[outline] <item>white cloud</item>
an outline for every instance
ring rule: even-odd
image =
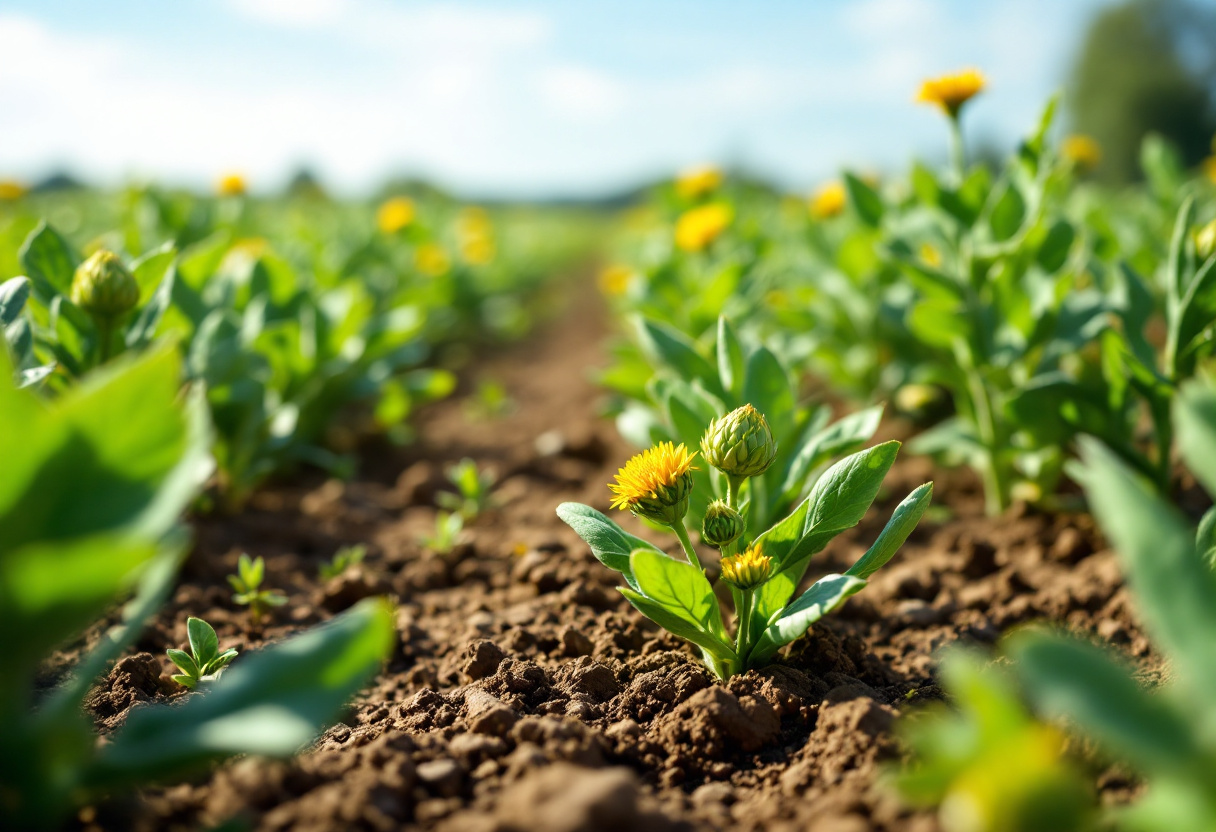
[[[586,67],[573,65],[557,65],[544,68],[539,74],[537,82],[546,101],[557,110],[576,117],[592,120],[600,120],[619,115],[629,102],[630,92],[625,84],[606,74]]]

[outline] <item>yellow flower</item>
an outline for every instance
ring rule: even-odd
[[[388,234],[394,234],[408,226],[413,222],[416,212],[413,201],[403,196],[397,196],[384,201],[378,208],[376,216],[377,224],[381,232]]]
[[[14,180],[0,180],[0,202],[15,201],[23,196],[27,193],[26,187],[22,184]]]
[[[684,212],[677,220],[675,230],[675,242],[678,247],[689,252],[701,251],[718,238],[729,225],[732,219],[732,211],[729,205],[718,202],[696,207]]]
[[[618,296],[626,292],[633,278],[634,272],[630,267],[622,264],[615,264],[607,267],[601,271],[598,281],[599,288],[605,295]]]
[[[417,248],[415,252],[415,267],[424,274],[433,277],[438,277],[448,272],[451,266],[451,261],[449,256],[442,247],[434,243],[425,243]]]
[[[721,184],[723,180],[723,174],[718,168],[711,166],[703,166],[685,171],[677,179],[675,185],[677,192],[683,199],[694,200],[715,191]]]
[[[694,453],[690,454],[685,445],[666,442],[642,452],[629,459],[616,475],[616,482],[608,485],[614,494],[611,506],[671,526],[682,519],[687,510],[688,498],[692,488],[692,476]]]
[[[817,220],[822,220],[841,215],[847,203],[847,194],[844,186],[841,182],[835,181],[820,187],[812,196],[809,202],[810,215]]]
[[[461,258],[466,262],[473,265],[484,265],[489,263],[493,260],[495,253],[495,244],[493,238],[486,234],[465,237],[460,244]]]
[[[770,557],[763,554],[761,544],[752,544],[744,552],[721,559],[721,576],[725,582],[739,589],[753,589],[765,583],[772,574],[772,562]]]
[[[218,182],[216,187],[217,193],[221,196],[239,196],[245,194],[247,189],[246,182],[242,175],[234,172],[230,172],[221,177]]]
[[[264,237],[246,237],[235,240],[229,250],[230,254],[243,256],[255,259],[260,257],[269,251],[270,247],[269,243]]]
[[[1066,137],[1061,144],[1061,152],[1064,158],[1073,164],[1078,170],[1085,171],[1093,170],[1100,164],[1102,157],[1101,147],[1093,137],[1082,134],[1074,134]]]
[[[493,230],[488,214],[485,209],[477,206],[469,206],[461,211],[456,221],[456,228],[458,236],[480,236],[489,235]]]
[[[935,246],[930,243],[926,242],[921,244],[919,252],[921,260],[927,265],[933,268],[940,268],[942,264],[943,260],[941,253]]]
[[[962,106],[973,97],[983,91],[986,85],[986,79],[978,70],[971,68],[954,73],[923,81],[915,98],[915,102],[930,104],[938,107],[951,118],[957,118]]]

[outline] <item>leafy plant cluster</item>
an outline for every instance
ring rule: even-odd
[[[622,263],[605,272],[602,286],[627,325],[602,381],[617,394],[621,433],[642,448],[656,436],[675,437],[688,413],[707,415],[711,403],[738,404],[737,376],[723,361],[721,316],[729,320],[734,340],[767,353],[765,378],[824,379],[834,393],[864,406],[889,399],[901,413],[927,429],[910,443],[910,450],[974,468],[982,478],[990,512],[999,513],[1013,498],[1052,503],[1079,435],[1093,434],[1168,493],[1172,442],[1170,412],[1178,387],[1211,361],[1216,311],[1213,181],[1187,175],[1171,147],[1151,135],[1142,148],[1146,187],[1121,193],[1104,192],[1085,177],[1097,160],[1080,153],[1077,140],[1053,140],[1057,106],[1053,99],[1030,134],[1002,162],[966,163],[957,107],[948,119],[958,154],[945,172],[916,162],[906,174],[882,180],[848,171],[805,204],[746,181],[702,180],[699,191],[688,176],[658,189],[644,229],[626,237]],[[694,241],[680,230],[707,205],[724,206],[724,220]]]
[[[1214,713],[1212,640],[1216,633],[1216,582],[1212,570],[1216,510],[1208,510],[1196,528],[1184,514],[1156,491],[1150,479],[1097,439],[1084,440],[1078,473],[1099,523],[1119,553],[1140,617],[1169,668],[1165,682],[1148,685],[1113,652],[1071,635],[1045,630],[1017,632],[1003,642],[1004,667],[987,667],[983,657],[972,654],[953,655],[943,669],[944,681],[960,709],[920,715],[904,733],[914,753],[912,766],[896,780],[910,801],[940,807],[947,828],[982,830],[1080,829],[1195,830],[1216,828],[1216,793],[1212,788],[1216,754],[1211,727]],[[1174,406],[1173,423],[1181,456],[1210,494],[1216,493],[1216,388],[1194,381],[1183,387]],[[1145,785],[1129,805],[1101,809],[1094,800],[1094,769],[1114,762]],[[1093,753],[1082,759],[1064,743],[1066,733],[1083,739]]]

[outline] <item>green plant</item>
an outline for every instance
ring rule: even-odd
[[[319,575],[323,581],[327,581],[342,574],[349,568],[362,562],[366,556],[367,550],[363,544],[351,546],[344,546],[337,551],[329,562],[321,564],[318,569]]]
[[[1130,805],[1106,809],[1103,827],[1129,832],[1216,829],[1216,741],[1211,730],[1216,721],[1216,665],[1210,647],[1216,635],[1216,586],[1210,561],[1216,510],[1209,510],[1196,529],[1146,478],[1096,439],[1085,438],[1075,476],[1082,482],[1097,520],[1119,553],[1138,611],[1157,648],[1170,663],[1169,681],[1147,690],[1130,667],[1109,651],[1074,636],[1040,629],[1015,633],[1004,642],[1003,650],[1010,660],[1007,671],[1037,715],[1081,736],[1103,756],[1143,779],[1146,789]],[[1181,456],[1210,494],[1216,491],[1216,389],[1194,382],[1182,388],[1173,417]],[[1002,763],[984,782],[990,805],[1004,806],[1021,799],[1008,767],[1011,758],[992,736],[971,736],[971,751]],[[949,777],[939,764],[959,732],[941,717],[914,731],[914,745],[930,779],[937,770],[940,783]],[[964,678],[946,676],[946,688],[957,697],[971,698]],[[930,803],[945,796],[943,789],[912,789]],[[1005,826],[995,823],[970,827],[979,830],[1038,829],[1042,826]],[[1058,788],[1068,784],[1075,800],[1087,790],[1070,777],[1066,782],[1056,778]],[[1055,816],[1053,828],[1069,829],[1069,815]],[[904,783],[916,784],[922,776],[914,771]]]
[[[261,585],[264,578],[265,568],[264,560],[261,556],[251,559],[245,552],[238,557],[238,572],[227,576],[228,581],[235,591],[233,601],[240,605],[249,607],[252,625],[256,627],[261,625],[264,619],[272,608],[284,605],[287,601],[286,596],[277,590],[263,589]]]
[[[428,549],[439,554],[449,554],[454,548],[464,527],[464,516],[457,512],[440,511],[436,514],[434,533],[420,537],[420,542]]]
[[[883,408],[873,406],[831,423],[831,408],[825,405],[812,407],[799,403],[796,379],[774,353],[764,346],[746,348],[725,316],[718,319],[715,341],[707,359],[697,345],[671,326],[637,317],[632,321],[645,363],[616,365],[601,378],[602,382],[633,399],[618,418],[618,428],[627,439],[642,447],[663,442],[677,442],[693,448],[699,443],[705,425],[749,402],[766,415],[774,442],[774,458],[763,474],[747,478],[748,530],[757,535],[807,497],[827,462],[862,447],[878,428]],[[688,514],[697,526],[711,500],[725,498],[728,479],[715,468],[694,470],[695,485]]]
[[[15,368],[18,387],[32,386],[42,381],[55,370],[55,363],[41,364],[35,354],[34,346],[33,329],[28,316],[22,314],[30,294],[31,284],[27,277],[16,277],[0,283],[0,332]]]
[[[843,458],[816,481],[809,494],[793,512],[751,540],[744,532],[749,505],[740,499],[748,479],[765,475],[761,463],[773,464],[773,440],[762,415],[748,405],[726,415],[727,429],[718,421],[705,432],[702,443],[708,461],[722,466],[717,472],[730,483],[725,500],[708,507],[702,537],[722,547],[722,578],[733,596],[736,624],[733,640],[726,630],[717,598],[689,538],[684,522],[696,488],[692,456],[682,444],[662,443],[630,459],[617,475],[613,505],[671,530],[681,542],[687,562],[670,557],[649,542],[629,534],[603,514],[581,503],[561,503],[556,513],[584,539],[601,563],[622,574],[628,586],[618,588],[641,613],[676,635],[699,646],[707,666],[721,679],[768,662],[780,648],[802,635],[814,623],[866,586],[867,578],[891,558],[916,526],[931,499],[932,484],[923,484],[902,501],[873,545],[847,572],[823,577],[792,602],[812,557],[833,538],[859,522],[876,497],[884,477],[896,458],[900,443],[891,441]]]
[[[218,638],[213,628],[206,621],[191,616],[187,621],[187,628],[190,653],[177,649],[169,649],[166,654],[182,672],[172,677],[173,681],[193,690],[202,681],[214,681],[239,653],[236,649],[229,649],[220,654]]]
[[[496,475],[491,471],[481,472],[473,459],[465,458],[458,463],[447,468],[446,472],[448,480],[456,487],[458,494],[443,492],[437,493],[436,502],[443,508],[450,512],[459,513],[465,521],[471,520],[483,512],[493,504],[491,490],[496,481]]]
[[[125,356],[90,374],[49,404],[15,387],[7,352],[0,349],[0,454],[5,466],[0,492],[0,637],[7,646],[0,656],[0,816],[6,829],[57,829],[76,804],[125,789],[181,775],[202,764],[236,754],[291,755],[312,740],[378,668],[392,647],[392,612],[381,601],[366,601],[328,624],[249,657],[210,686],[207,696],[193,697],[182,705],[137,708],[101,745],[82,705],[95,680],[136,642],[143,625],[168,597],[189,542],[179,517],[212,471],[205,405],[197,391],[179,396],[180,361],[171,349],[154,348],[136,360]],[[49,692],[37,678],[38,669],[53,652],[123,601],[121,618],[76,665],[74,672]]]

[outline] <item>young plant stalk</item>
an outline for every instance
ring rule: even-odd
[[[763,475],[778,455],[766,418],[749,403],[710,423],[699,447],[704,460],[726,478],[726,498],[710,502],[703,516],[702,541],[721,550],[721,580],[731,591],[735,612],[734,636],[727,631],[716,596],[688,536],[684,520],[693,486],[694,457],[683,444],[662,443],[633,457],[621,468],[612,486],[612,506],[671,529],[681,543],[688,562],[671,557],[649,542],[628,534],[605,515],[583,504],[562,503],[557,514],[589,544],[596,558],[623,575],[626,585],[618,588],[635,608],[667,630],[699,646],[706,666],[721,679],[768,663],[781,647],[801,636],[812,624],[864,587],[869,576],[891,558],[914,528],[930,502],[932,484],[923,485],[902,502],[870,550],[844,574],[828,575],[813,584],[800,598],[792,599],[812,557],[833,537],[858,523],[877,495],[882,480],[895,459],[900,443],[891,441],[844,458],[820,477],[801,506],[754,539],[746,542],[747,519],[741,511],[740,493],[746,480]]]

